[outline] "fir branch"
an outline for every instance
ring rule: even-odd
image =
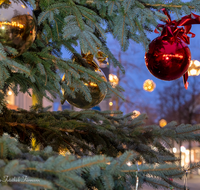
[[[189,8],[191,9],[195,9],[195,7],[194,6],[190,6],[188,4],[182,5],[167,4],[155,4],[141,3],[146,7],[159,7],[174,8],[181,8],[186,5],[188,5]]]

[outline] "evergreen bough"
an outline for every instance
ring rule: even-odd
[[[179,18],[183,14],[190,14],[191,10],[200,11],[200,0],[192,0],[186,3],[175,0],[168,2],[160,0],[90,0],[28,0],[34,10],[38,23],[37,38],[29,50],[18,57],[12,59],[6,56],[10,52],[17,54],[16,50],[0,45],[0,103],[1,107],[0,124],[0,190],[37,189],[105,189],[111,190],[130,189],[135,187],[137,175],[140,187],[145,183],[157,189],[169,189],[170,185],[177,189],[185,189],[181,185],[169,180],[169,178],[179,178],[185,175],[185,169],[179,165],[179,161],[170,150],[170,140],[181,141],[200,141],[200,135],[196,132],[200,129],[200,125],[178,125],[174,122],[169,123],[163,130],[157,125],[144,126],[145,114],[132,120],[133,113],[125,115],[119,111],[106,111],[102,112],[91,110],[85,110],[78,112],[67,110],[60,112],[48,112],[48,108],[42,108],[40,104],[33,106],[30,111],[22,110],[8,110],[5,105],[5,97],[9,88],[17,95],[20,91],[30,93],[30,88],[36,96],[39,103],[43,96],[51,100],[58,95],[64,100],[60,91],[62,87],[65,92],[74,97],[74,92],[79,91],[84,94],[86,100],[90,101],[91,97],[87,88],[80,79],[87,80],[91,78],[100,86],[102,91],[107,90],[123,98],[120,92],[122,88],[114,88],[107,82],[96,76],[95,72],[70,59],[66,60],[62,59],[62,46],[72,54],[77,53],[74,47],[79,43],[82,53],[90,52],[96,56],[99,48],[110,58],[110,64],[117,66],[124,72],[123,67],[112,54],[106,43],[106,34],[111,33],[119,42],[123,51],[127,50],[131,40],[142,44],[147,49],[149,42],[146,33],[154,30],[159,20],[167,17],[157,10],[164,7],[175,13]],[[40,145],[40,151],[35,151],[30,142],[33,136],[36,140],[36,145]],[[22,179],[16,182],[6,181],[5,176]],[[200,163],[190,165],[187,170],[199,167]],[[61,81],[60,74],[65,74],[66,82]],[[61,151],[66,151],[65,156],[57,154]],[[144,163],[138,168],[137,164],[140,160]],[[129,161],[132,165],[128,166]],[[23,181],[24,177],[28,180]]]

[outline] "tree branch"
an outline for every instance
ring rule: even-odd
[[[142,4],[146,7],[168,7],[172,8],[170,7],[175,8],[182,8],[183,6],[184,5],[180,5],[166,4],[148,4],[144,3]],[[195,7],[191,6],[187,6],[191,9],[195,9]]]
[[[12,127],[20,126],[26,128],[28,128],[36,130],[39,128],[44,129],[54,129],[52,128],[43,128],[36,125],[22,123],[12,122],[7,122],[5,123]],[[64,129],[60,128],[57,130],[64,132],[72,133],[73,132],[77,132],[83,134],[88,134],[85,132],[80,130],[74,129]]]

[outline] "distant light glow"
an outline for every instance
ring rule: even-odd
[[[147,79],[143,84],[143,89],[146,91],[151,92],[155,89],[156,85],[153,81],[154,80]]]
[[[190,76],[196,76],[197,74],[197,69],[191,69],[189,72]]]
[[[113,74],[109,74],[109,80],[113,86],[114,86],[118,85],[119,81],[118,77],[117,76]]]
[[[167,125],[167,121],[165,119],[161,119],[159,122],[160,127],[163,127]]]
[[[177,152],[177,148],[174,147],[173,149],[173,153],[176,153]]]
[[[130,161],[126,163],[128,166],[131,166],[132,164]]]
[[[196,67],[200,66],[200,62],[196,60],[193,61],[195,62],[193,62],[195,66],[198,66]]]
[[[109,106],[113,106],[113,102],[109,102]]]
[[[133,113],[134,115],[131,116],[132,118],[133,119],[139,116],[140,115],[140,111],[134,110]]]
[[[200,62],[197,60],[191,60],[188,70],[188,75],[191,76],[198,76],[200,73]]]
[[[143,163],[140,161],[138,161],[138,165],[141,165]]]
[[[7,94],[10,95],[12,95],[12,91],[10,89]]]
[[[186,152],[186,148],[183,146],[180,147],[181,152],[185,153]]]
[[[23,6],[21,7],[25,9],[26,7],[24,5],[20,5]]]

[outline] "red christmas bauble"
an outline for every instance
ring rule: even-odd
[[[160,36],[152,41],[149,46],[149,50],[145,55],[145,62],[148,69],[154,76],[160,79],[170,81],[170,80],[174,80],[184,75],[185,73],[188,69],[191,59],[191,55],[190,50],[186,44],[179,38],[172,38],[164,36]]]

